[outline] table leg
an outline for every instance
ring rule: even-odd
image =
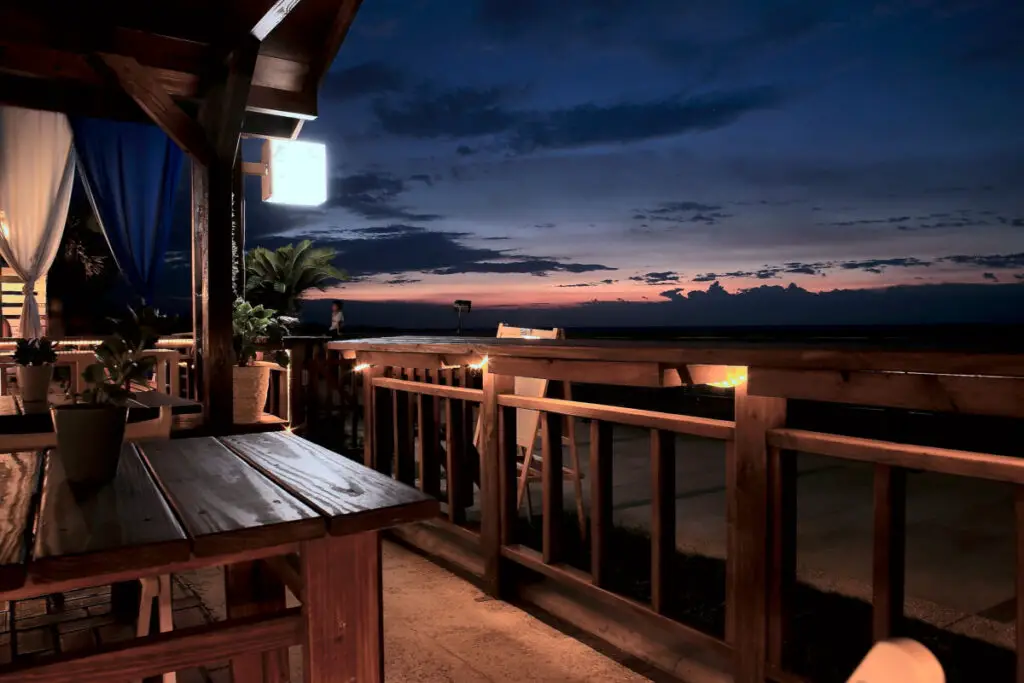
[[[327,537],[303,543],[301,553],[305,600],[302,607],[305,624],[303,658],[305,683],[384,683],[383,644],[383,617],[380,532],[374,531],[338,537]]]
[[[228,618],[239,618],[279,612],[286,608],[284,585],[273,571],[262,561],[252,561],[225,566],[225,590]],[[235,683],[287,683],[289,678],[288,650],[281,650],[247,654],[231,659],[232,676]]]

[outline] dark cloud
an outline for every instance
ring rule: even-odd
[[[394,67],[379,61],[368,61],[343,70],[329,72],[321,89],[325,98],[341,101],[354,99],[365,96],[397,91],[405,87],[406,79],[403,73]]]
[[[560,288],[571,288],[594,287],[602,285],[608,285],[616,283],[618,280],[610,279],[605,279],[600,281],[592,282],[556,285]]]
[[[512,250],[468,246],[464,242],[475,237],[468,233],[432,231],[422,227],[402,224],[395,224],[344,231],[345,238],[319,239],[317,245],[334,247],[338,252],[335,264],[356,278],[393,274],[405,279],[416,273],[429,273],[446,275],[468,273],[514,273],[544,276],[556,272],[579,273],[616,270],[611,267],[598,264],[574,263],[558,257],[522,255]]]
[[[543,223],[535,224],[534,228],[543,229],[552,229],[556,227],[556,224],[549,222]]]
[[[384,131],[396,135],[417,138],[459,138],[480,136],[507,132],[517,124],[521,115],[504,107],[506,91],[500,88],[481,89],[468,87],[439,91],[428,85],[422,85],[407,97],[401,99],[379,98],[374,101],[373,108],[379,124]]]
[[[680,282],[681,274],[673,271],[663,271],[659,272],[651,272],[644,274],[629,277],[631,281],[641,282],[647,285],[659,285],[674,284]]]
[[[1000,280],[994,273],[989,272],[985,272],[982,277],[986,280],[997,282]]]
[[[674,214],[682,212],[702,212],[717,211],[723,208],[721,205],[708,204],[694,201],[672,201],[660,203],[656,208],[648,210],[648,213],[658,215]]]
[[[839,267],[844,270],[863,270],[868,272],[877,273],[883,272],[885,268],[890,267],[908,268],[915,267],[930,267],[932,262],[910,257],[905,258],[875,259],[855,261],[847,261],[838,263]]]
[[[589,104],[527,117],[512,134],[510,143],[511,149],[522,154],[543,149],[577,148],[598,144],[618,144],[725,127],[748,113],[777,106],[783,98],[780,92],[772,88],[753,88],[740,90],[717,92],[685,99],[671,99],[641,103],[623,103],[605,106]]]
[[[666,298],[670,300],[681,300],[684,298],[682,294],[686,291],[682,288],[674,288],[672,289],[663,291],[659,293],[659,296]]]
[[[708,273],[700,274],[693,278],[691,282],[715,282],[721,279],[741,278],[766,279],[772,279],[777,278],[784,269],[777,267],[773,268],[767,267],[763,269],[743,271],[734,271],[722,273]]]
[[[365,172],[334,179],[331,196],[327,206],[343,208],[370,220],[388,220],[418,222],[434,221],[443,217],[439,215],[414,212],[398,204],[398,197],[409,189],[406,181],[387,173]],[[432,184],[432,180],[427,176],[416,175],[409,179]]]
[[[389,285],[398,285],[411,284],[421,282],[420,279],[407,278],[401,277],[390,279],[384,281],[384,284]]]
[[[374,101],[374,112],[381,130],[394,135],[425,139],[448,138],[467,138],[499,134],[508,149],[519,154],[545,149],[579,148],[599,144],[619,144],[724,127],[751,112],[774,107],[783,100],[782,94],[774,88],[764,87],[712,92],[685,98],[680,97],[648,102],[630,102],[607,105],[585,104],[569,108],[549,111],[530,111],[511,108],[506,101],[509,91],[502,88],[462,88],[440,91],[430,86],[422,86],[405,98],[379,98]]]
[[[475,154],[477,150],[467,145],[459,145],[456,149],[456,153],[461,156],[467,156]]]
[[[955,263],[959,265],[966,265],[990,269],[1013,269],[1024,268],[1024,253],[1016,253],[1014,254],[992,255],[955,255],[946,257],[940,260],[946,262]]]

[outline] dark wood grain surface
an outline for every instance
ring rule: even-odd
[[[387,527],[434,517],[439,513],[439,503],[431,497],[411,487],[297,436],[278,432],[224,437],[223,441],[259,470],[329,519],[330,533],[340,535]]]
[[[0,455],[0,591],[21,585],[25,579],[28,554],[29,532],[31,528],[35,496],[38,490],[41,468],[41,457],[35,453],[9,453]]]
[[[97,573],[150,567],[187,560],[190,554],[188,539],[132,444],[124,444],[116,478],[102,488],[85,492],[73,489],[66,480],[62,461],[57,450],[46,455],[46,465],[32,567],[32,574],[42,580],[64,580]]]
[[[63,396],[51,395],[51,403],[25,404],[19,396],[0,396],[0,434],[27,434],[48,433],[53,431],[53,424],[50,410],[53,405],[58,405],[66,401]],[[127,422],[132,423],[153,420],[159,417],[159,405],[145,405],[134,400],[128,400],[129,411]]]
[[[324,519],[315,511],[249,465],[222,444],[211,438],[196,438],[145,443],[139,446],[191,538],[195,555],[206,556],[282,544],[323,536],[325,529]]]
[[[133,398],[135,402],[147,407],[156,408],[170,406],[172,410],[172,415],[181,415],[202,414],[202,403],[175,396],[158,391],[143,391],[134,393]]]

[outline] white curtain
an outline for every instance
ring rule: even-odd
[[[20,337],[25,338],[39,337],[42,333],[38,306],[33,292],[36,282],[45,277],[59,247],[68,211],[74,172],[71,129],[66,115],[11,107],[0,107],[0,255],[24,282],[24,300],[20,321]]]

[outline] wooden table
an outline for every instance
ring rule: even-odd
[[[312,683],[383,682],[380,529],[437,516],[438,502],[416,490],[291,434],[278,432],[215,438],[183,439],[125,445],[116,480],[92,496],[75,495],[65,480],[59,454],[16,453],[0,457],[0,602],[219,565],[226,566],[229,621],[146,637],[84,653],[0,666],[0,683],[94,683],[141,678],[230,658],[236,683],[278,682],[286,679],[285,647],[303,644],[305,681]],[[283,581],[303,600],[303,608],[285,609]]]

